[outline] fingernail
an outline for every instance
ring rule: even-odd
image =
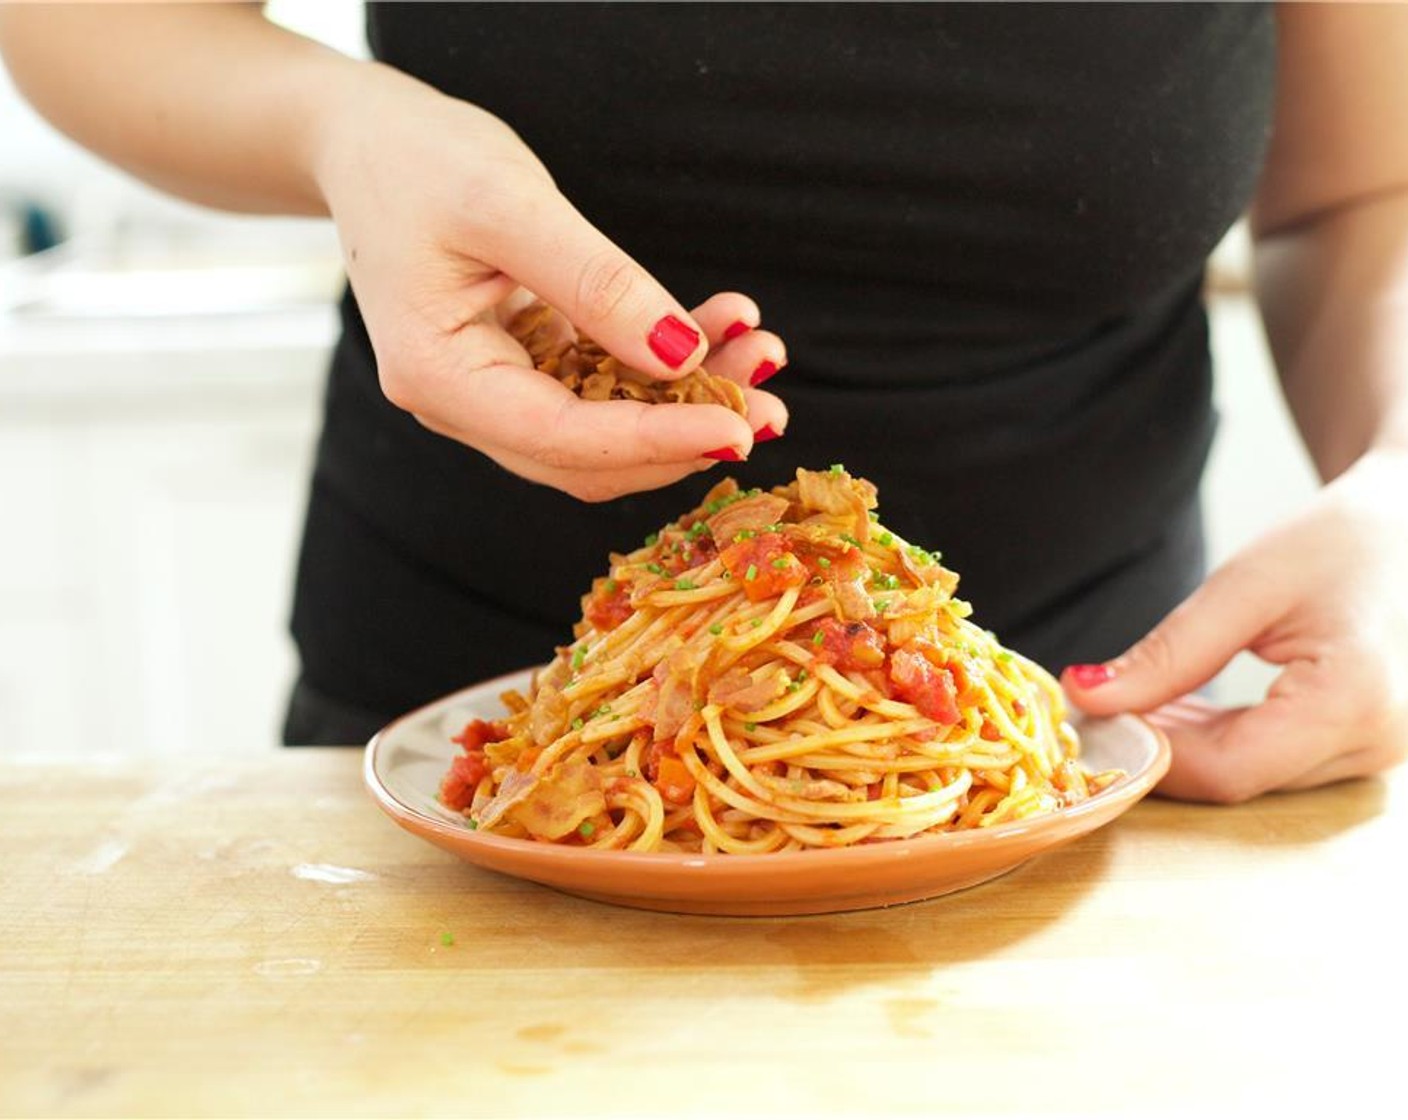
[[[769,360],[765,360],[755,369],[750,377],[750,385],[755,387],[766,381],[777,373],[779,369],[777,364]]]
[[[653,352],[672,369],[676,369],[697,349],[700,339],[698,332],[672,315],[667,315],[658,321],[652,329],[648,338],[648,343]]]
[[[753,329],[750,325],[740,319],[731,325],[724,331],[723,337],[726,342],[742,335]]]
[[[754,443],[765,442],[779,438],[783,433],[775,430],[771,424],[766,424],[754,433]]]
[[[1092,689],[1113,679],[1115,675],[1114,670],[1107,664],[1079,664],[1068,667],[1066,671],[1077,686],[1083,689]]]
[[[703,453],[703,457],[724,462],[741,462],[743,458],[737,450],[732,447],[725,447]]]

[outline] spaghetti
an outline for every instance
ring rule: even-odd
[[[901,539],[877,520],[875,487],[836,466],[822,472],[799,470],[795,482],[763,493],[723,481],[696,507],[627,555],[612,555],[610,572],[591,585],[573,641],[536,675],[527,694],[505,692],[506,719],[470,722],[455,740],[462,748],[442,783],[441,800],[475,827],[505,835],[609,849],[753,854],[848,845],[1000,824],[1083,801],[1119,775],[1084,771],[1058,685],[1043,668],[1011,651],[971,621],[969,605],[953,596],[959,578],[934,555]]]

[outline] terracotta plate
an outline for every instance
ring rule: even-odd
[[[458,747],[449,740],[472,718],[497,718],[504,713],[497,696],[507,688],[527,689],[527,671],[459,691],[397,720],[373,737],[366,751],[363,777],[380,806],[402,827],[476,865],[602,902],[672,912],[726,915],[810,914],[862,909],[932,898],[977,884],[1011,870],[1036,855],[1081,836],[1113,820],[1148,793],[1169,767],[1170,751],[1163,734],[1133,715],[1076,724],[1084,742],[1084,757],[1093,769],[1119,767],[1129,775],[1087,802],[1041,817],[986,829],[870,844],[847,849],[746,856],[608,852],[500,837],[475,831],[435,801],[439,783]]]

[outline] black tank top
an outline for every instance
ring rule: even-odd
[[[689,305],[720,289],[749,292],[789,347],[790,364],[771,384],[792,410],[786,437],[757,447],[751,458],[659,491],[592,507],[512,476],[479,454],[428,432],[380,395],[370,345],[350,294],[332,367],[295,600],[294,627],[307,683],[324,695],[388,716],[457,687],[547,658],[568,636],[590,578],[728,472],[761,487],[837,461],[878,484],[883,518],[899,534],[943,553],[982,624],[1051,667],[1110,656],[1142,633],[1192,587],[1202,572],[1197,490],[1213,427],[1202,281],[1206,256],[1246,205],[1260,169],[1274,97],[1274,19],[1267,5],[974,4],[436,5],[370,3],[368,32],[375,56],[502,117],[527,141],[579,209]]]

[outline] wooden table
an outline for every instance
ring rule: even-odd
[[[1224,809],[1147,801],[1112,826],[965,894],[884,911],[788,920],[681,917],[608,908],[472,868],[396,829],[363,793],[356,750],[273,752],[253,763],[11,762],[0,771],[0,1113],[7,1115],[855,1115],[978,1112],[1213,1111],[1368,1107],[1376,1115],[1400,1095],[1408,926],[1402,916],[1408,837],[1408,773]]]

